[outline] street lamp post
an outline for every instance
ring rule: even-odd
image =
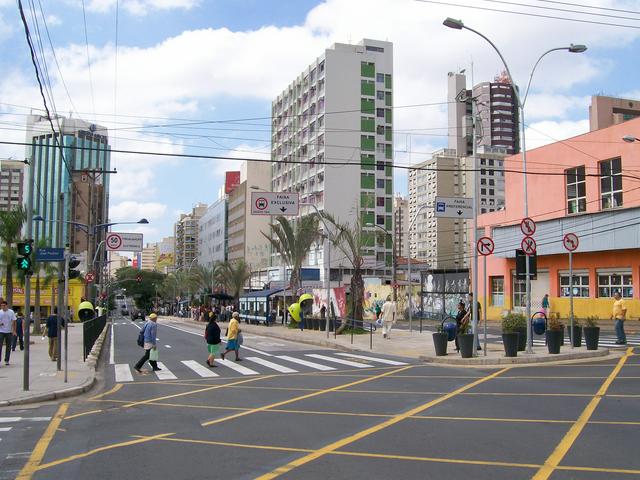
[[[412,289],[411,266],[410,237],[411,228],[415,222],[418,216],[423,209],[427,208],[428,205],[425,204],[418,207],[416,212],[410,222],[408,226],[407,233],[406,248],[407,252],[407,267],[408,273],[407,277],[408,283],[408,301],[409,323],[409,329],[412,333]]]
[[[495,44],[486,36],[478,31],[466,26],[461,20],[457,20],[449,17],[443,21],[443,25],[449,28],[460,30],[465,29],[474,33],[482,38],[491,45],[500,58],[505,68],[507,75],[512,86],[512,90],[518,104],[520,114],[521,132],[521,152],[523,167],[524,217],[528,217],[528,202],[525,130],[526,130],[524,110],[534,72],[543,57],[552,52],[559,51],[567,51],[571,53],[584,53],[588,48],[584,45],[576,45],[572,44],[567,47],[560,47],[549,49],[540,56],[535,63],[530,75],[524,97],[520,96],[519,91],[515,84],[507,63],[502,54]],[[526,269],[526,305],[527,327],[527,353],[533,353],[532,334],[531,322],[529,320],[531,316],[531,290],[530,267],[529,259],[527,256]]]

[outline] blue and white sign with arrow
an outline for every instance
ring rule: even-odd
[[[436,197],[435,202],[435,216],[441,218],[450,218],[473,219],[473,199],[465,197]]]

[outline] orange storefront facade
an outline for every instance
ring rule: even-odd
[[[537,279],[531,282],[531,297],[532,311],[540,310],[543,295],[549,294],[551,312],[566,318],[569,314],[569,257],[562,244],[563,235],[575,232],[581,243],[573,255],[573,277],[574,311],[577,318],[595,315],[602,319],[610,317],[614,292],[619,291],[628,302],[628,317],[640,317],[640,140],[630,144],[621,140],[626,134],[640,139],[640,118],[627,122],[527,151],[529,216],[538,225],[533,236],[537,243]],[[524,192],[521,155],[515,155],[505,159],[505,210],[479,215],[479,228],[495,241],[495,253],[487,258],[487,269],[483,271],[483,261],[479,262],[479,278],[487,281],[487,317],[496,320],[507,312],[522,309],[526,301],[524,289],[525,282],[515,277],[515,252],[524,236],[518,226],[524,215]],[[480,281],[480,299],[484,297]]]

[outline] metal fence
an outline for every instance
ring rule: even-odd
[[[86,360],[90,353],[95,342],[106,325],[107,317],[105,314],[94,319],[83,322],[83,359]]]

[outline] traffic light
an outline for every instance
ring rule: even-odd
[[[80,271],[74,269],[80,264],[80,260],[79,260],[75,257],[70,257],[68,266],[69,266],[68,274],[68,278],[71,279],[78,278],[80,275]]]
[[[137,275],[136,280],[139,283],[143,282],[142,281],[142,277],[141,275]]]
[[[17,244],[18,256],[16,261],[16,265],[18,269],[26,272],[30,272],[32,267],[32,263],[31,256],[33,248],[31,240],[26,242],[21,242]]]

